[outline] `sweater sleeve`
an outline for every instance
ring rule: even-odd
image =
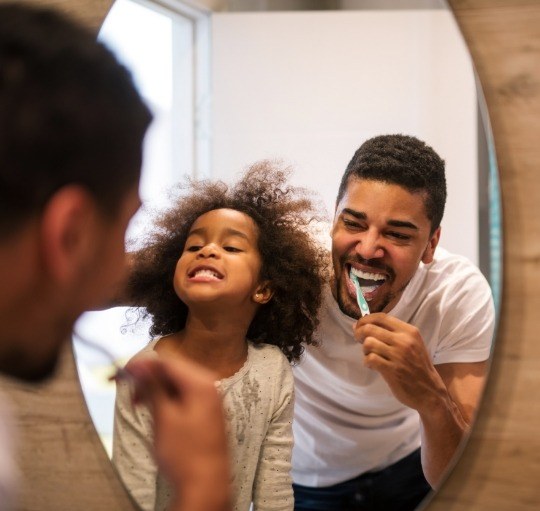
[[[153,443],[152,420],[149,410],[143,405],[133,405],[131,399],[131,391],[129,383],[125,381],[118,381],[117,385],[114,416],[112,460],[124,484],[143,511],[154,511],[156,489],[157,467],[153,457]]]
[[[275,408],[271,417],[267,432],[260,450],[259,459],[253,489],[253,511],[292,511],[294,502],[292,487],[292,481],[290,473],[293,441],[292,426],[294,399],[294,387],[292,371],[284,356],[281,373],[276,379],[275,400]]]

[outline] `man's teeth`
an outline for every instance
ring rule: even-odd
[[[351,267],[351,273],[355,275],[359,278],[365,280],[378,281],[382,281],[387,280],[385,276],[379,273],[365,272],[361,270]],[[366,289],[369,287],[365,285]],[[378,287],[376,286],[370,286],[373,287]],[[364,289],[364,286],[361,287]]]
[[[215,272],[211,270],[207,269],[202,269],[197,271],[196,271],[194,275],[196,277],[210,277],[214,278],[219,279],[219,275]]]

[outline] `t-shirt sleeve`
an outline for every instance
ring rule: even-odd
[[[440,305],[442,317],[440,339],[433,355],[434,365],[446,363],[473,363],[487,360],[491,354],[495,324],[495,312],[492,294],[488,283],[479,271],[471,268],[464,275],[460,275],[458,279],[446,290]]]
[[[294,385],[292,371],[284,357],[280,378],[276,378],[277,385],[274,411],[271,417],[269,426],[261,448],[253,488],[253,511],[292,511],[294,502],[292,487],[292,480],[290,475],[293,440],[292,427],[294,400]]]
[[[124,484],[143,511],[153,511],[155,503],[157,467],[153,457],[153,443],[152,420],[151,415],[147,407],[143,405],[132,405],[130,383],[121,380],[117,384],[114,418],[112,460]]]

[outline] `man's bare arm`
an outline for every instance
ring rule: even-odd
[[[420,410],[422,445],[422,465],[427,480],[434,487],[438,487],[446,471],[462,442],[466,437],[474,420],[481,398],[488,370],[488,361],[475,363],[454,363],[442,364],[435,367],[445,387],[445,391],[441,393],[439,397],[435,396],[432,402],[428,403]]]
[[[366,366],[379,372],[389,386],[396,399],[413,409],[417,410],[420,416],[422,441],[422,465],[426,479],[432,487],[437,487],[460,444],[468,432],[482,393],[487,370],[487,362],[474,363],[446,364],[435,367],[417,328],[398,319],[382,313],[375,313],[362,318],[355,326],[354,333],[357,340],[362,343],[365,357],[364,362]]]

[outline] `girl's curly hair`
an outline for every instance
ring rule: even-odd
[[[223,208],[233,209],[245,213],[253,219],[259,229],[258,246],[262,262],[260,278],[270,280],[274,293],[272,299],[258,310],[248,329],[247,338],[256,344],[266,343],[278,346],[291,362],[297,362],[303,351],[303,344],[315,344],[313,333],[318,324],[317,313],[321,303],[323,283],[327,276],[327,253],[315,240],[310,232],[310,223],[325,218],[306,190],[287,184],[288,169],[282,170],[271,161],[261,161],[248,168],[242,178],[231,188],[221,181],[189,181],[187,185],[188,194],[177,198],[173,207],[155,218],[154,231],[143,241],[143,248],[134,254],[133,266],[127,286],[127,300],[141,307],[139,316],[151,318],[150,336],[166,335],[180,331],[185,325],[188,312],[187,306],[178,298],[173,287],[173,278],[177,262],[184,248],[188,234],[195,220],[206,212]]]

